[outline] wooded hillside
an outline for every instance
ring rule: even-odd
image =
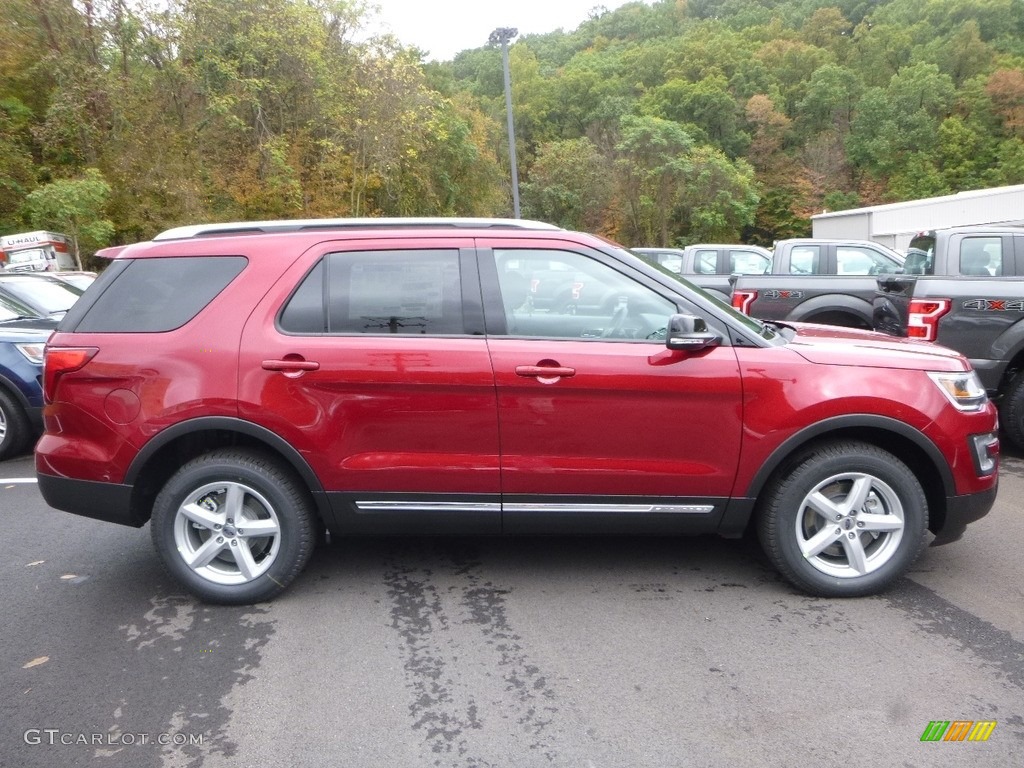
[[[764,242],[808,232],[810,213],[1024,182],[1024,3],[1019,0],[782,0],[664,0],[595,12],[573,32],[519,38],[509,51],[524,216],[605,234],[629,245],[677,245],[703,240]],[[452,63],[424,63],[420,52],[387,38],[361,43],[362,3],[348,0],[4,0],[0,19],[0,234],[31,228],[77,229],[85,249],[146,238],[167,227],[200,221],[331,216],[512,215],[500,49],[483,47],[461,52]]]

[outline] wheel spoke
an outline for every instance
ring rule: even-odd
[[[203,567],[209,564],[220,552],[225,546],[226,542],[222,539],[218,541],[219,537],[211,536],[206,542],[192,553],[182,552],[181,555],[189,567],[195,570]]]
[[[857,522],[865,524],[861,530],[866,531],[876,531],[885,532],[902,530],[905,522],[896,515],[890,514],[862,514],[857,516]]]
[[[238,485],[233,483],[226,486],[226,490],[223,507],[227,519],[237,519],[242,512],[245,493],[244,489]]]
[[[854,535],[853,538],[845,537],[841,537],[842,544],[847,556],[850,567],[858,573],[862,575],[868,573],[868,566],[866,554],[861,540],[858,535]]]
[[[278,524],[272,519],[267,519],[245,520],[239,523],[242,527],[238,534],[241,537],[264,537],[277,535],[280,531]]]
[[[841,533],[836,533],[836,528],[830,525],[820,531],[809,539],[800,541],[799,543],[801,551],[805,558],[810,558],[815,557],[841,537]]]
[[[842,516],[844,513],[840,506],[836,504],[826,496],[819,492],[815,492],[807,497],[806,501],[806,505],[827,521],[831,523],[837,519],[837,516]]]
[[[240,572],[246,581],[249,581],[256,577],[259,567],[255,561],[247,544],[243,541],[237,546],[230,547],[231,553],[237,564]]]
[[[225,521],[225,516],[223,512],[211,512],[197,503],[183,505],[180,509],[180,513],[193,522],[209,530],[213,530],[216,525],[223,525]]]
[[[871,491],[872,487],[873,479],[869,477],[863,476],[854,481],[849,493],[843,503],[844,511],[848,514],[852,511],[862,509]]]

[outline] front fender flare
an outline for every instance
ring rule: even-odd
[[[721,521],[719,533],[725,536],[736,536],[741,535],[753,513],[758,498],[771,477],[783,463],[808,443],[831,434],[862,430],[891,433],[906,439],[920,449],[934,467],[942,486],[943,496],[948,499],[955,495],[955,480],[947,461],[937,446],[921,432],[899,420],[873,414],[848,414],[823,420],[808,426],[792,435],[775,449],[753,477],[744,494],[735,494],[729,503]]]

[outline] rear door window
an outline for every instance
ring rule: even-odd
[[[1001,276],[1004,272],[1002,238],[998,236],[986,237],[965,237],[961,243],[960,258],[960,274],[967,276]]]
[[[734,249],[729,251],[729,262],[730,272],[734,273],[749,274],[763,274],[767,273],[770,263],[770,259],[760,252],[747,250]]]
[[[289,333],[456,335],[466,333],[462,305],[459,254],[457,250],[342,252],[329,254],[308,273],[282,311],[279,322],[282,331]]]
[[[821,255],[821,247],[816,245],[801,245],[792,247],[790,259],[790,273],[795,274],[818,274],[820,269]]]
[[[870,248],[855,246],[847,246],[839,245],[836,249],[836,264],[837,274],[846,275],[865,275],[888,274],[894,273],[901,265],[882,254]]]
[[[694,272],[697,274],[716,274],[718,270],[717,262],[718,258],[718,254],[717,250],[705,249],[696,251],[694,259]]]

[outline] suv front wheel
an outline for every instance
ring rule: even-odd
[[[9,458],[17,454],[22,448],[29,436],[29,425],[28,420],[23,410],[12,396],[0,387],[0,460]]]
[[[778,476],[765,495],[758,521],[759,538],[769,559],[792,583],[820,597],[850,597],[876,593],[906,571],[923,547],[928,521],[927,501],[918,479],[899,458],[871,444],[852,442],[827,444],[804,456]]]
[[[255,451],[229,449],[213,451],[187,463],[171,477],[158,495],[152,512],[151,533],[157,551],[170,573],[204,601],[225,604],[246,604],[268,600],[284,590],[307,564],[315,542],[314,512],[308,494],[291,472],[270,457]]]

